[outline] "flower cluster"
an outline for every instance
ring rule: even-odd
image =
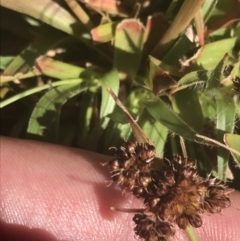
[[[197,228],[202,225],[202,221],[201,214],[205,212],[210,213],[220,212],[224,208],[231,206],[229,195],[224,183],[217,179],[210,176],[205,178],[201,177],[197,174],[197,168],[195,163],[189,159],[178,156],[174,156],[171,160],[162,160],[157,158],[154,146],[147,143],[129,142],[125,142],[125,145],[116,150],[114,159],[108,162],[112,180],[123,187],[125,192],[127,190],[137,197],[143,199],[145,207],[141,212],[137,212],[133,219],[136,225],[134,230],[136,235],[147,241],[164,241],[175,234],[174,224],[178,225],[181,229],[185,229],[189,225]]]

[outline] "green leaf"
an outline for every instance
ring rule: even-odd
[[[50,142],[58,143],[59,119],[62,105],[69,99],[74,96],[87,89],[89,87],[80,79],[78,83],[77,83],[60,86],[52,89],[45,94],[39,101],[34,109],[30,119],[27,131],[29,137],[39,140]]]
[[[42,56],[36,60],[35,67],[25,73],[20,72],[14,75],[2,75],[1,78],[2,83],[3,83],[16,79],[20,80],[21,79],[38,76],[43,74],[50,77],[58,79],[69,79],[84,78],[88,79],[98,77],[98,74],[90,70],[76,66],[52,59],[52,58],[44,56]],[[16,66],[19,65],[22,69],[21,64],[23,67],[24,63],[24,62],[17,61],[11,65],[12,70],[11,71],[10,66],[7,71],[11,72],[15,72],[14,68],[15,69],[19,67]]]
[[[235,106],[232,98],[225,96],[219,92],[218,91],[216,95],[217,117],[217,121],[216,125],[217,133],[217,139],[219,142],[223,142],[223,138],[225,133],[232,133],[234,128],[235,114]],[[218,150],[218,156],[217,160],[218,164],[218,172],[217,174],[218,178],[225,181],[226,177],[227,164],[229,159],[229,151],[223,148],[219,147]]]
[[[86,30],[81,22],[77,22],[75,18],[66,10],[55,1],[53,0],[34,0],[30,1],[20,0],[17,1],[1,0],[1,5],[14,11],[16,11],[30,16],[41,21],[50,25],[55,28],[72,35],[82,38],[83,34]]]
[[[211,74],[210,77],[207,82],[206,86],[206,90],[210,90],[214,88],[218,88],[222,79],[223,75],[223,69],[226,64],[228,58],[228,54],[225,54],[224,56],[218,64],[214,69]]]
[[[114,65],[120,73],[126,74],[133,78],[136,74],[140,66],[144,37],[144,28],[142,24],[138,20],[132,19],[126,19],[117,25],[115,36],[114,55]]]
[[[117,70],[114,68],[108,72],[101,77],[102,91],[102,98],[100,110],[100,118],[99,122],[95,123],[95,125],[88,137],[87,136],[86,141],[88,148],[88,150],[95,151],[97,150],[97,147],[99,143],[99,139],[107,127],[110,120],[109,115],[112,113],[115,106],[115,102],[106,89],[110,86],[115,93],[118,93],[119,89],[119,81],[118,74]]]
[[[207,22],[207,27],[208,31],[212,32],[213,31],[223,27],[228,26],[234,22],[235,21],[239,21],[240,11],[240,2],[237,0],[227,0],[229,1],[223,0],[217,0],[217,3],[211,14],[211,15],[208,21]],[[207,2],[213,2],[213,0],[211,1],[204,1]]]
[[[154,145],[160,158],[163,158],[164,152],[164,148],[165,144],[168,134],[168,128],[167,128],[158,121],[157,121],[150,115],[148,111],[144,108],[143,112],[142,112],[138,121],[139,126],[141,127],[148,138]]]
[[[197,141],[197,139],[195,135],[196,133],[192,128],[173,112],[162,100],[150,93],[149,94],[149,99],[144,101],[143,103],[146,108],[151,115],[158,121],[172,132],[192,141]]]
[[[0,69],[4,69],[3,70],[7,68],[7,66],[11,63],[9,62],[13,62],[11,61],[16,57],[12,56],[0,56]]]
[[[204,22],[205,24],[207,21],[210,17],[218,1],[219,0],[212,0],[210,1],[204,1],[204,2],[201,9]]]
[[[58,86],[71,84],[78,83],[83,80],[77,79],[72,79],[70,80],[63,80],[51,83],[52,84],[46,84],[42,86],[33,88],[20,93],[11,97],[0,102],[0,108],[2,108],[14,102],[26,97],[35,93],[37,93],[44,90],[49,89],[53,87],[57,87]]]
[[[220,59],[227,53],[231,54],[235,45],[239,39],[240,38],[235,37],[233,38],[231,38],[218,41],[211,43],[205,45],[202,50],[199,57],[196,59],[195,63],[192,67],[192,68],[196,68],[196,64],[198,69],[200,67],[201,69],[210,70],[214,69],[219,62]]]
[[[104,152],[108,154],[110,153],[109,148],[114,147],[114,146],[117,147],[121,146],[124,140],[130,140],[130,138],[132,135],[132,130],[130,125],[129,124],[125,124],[115,123],[112,121],[110,121],[109,124],[106,129],[104,135],[103,146]]]
[[[38,57],[45,54],[47,50],[54,46],[53,45],[57,43],[63,38],[63,34],[58,31],[53,30],[55,31],[50,32],[48,28],[44,26],[41,30],[43,35],[39,35],[37,40],[30,45],[25,49],[17,56],[14,59],[10,64],[4,71],[2,75],[2,77],[6,76],[10,76],[10,80],[8,77],[6,80],[7,81],[18,78],[25,78],[40,74],[39,71],[35,71],[35,69],[31,69],[34,65],[35,62]],[[46,34],[48,34],[48,38],[45,37]]]
[[[203,115],[201,109],[200,103],[199,102],[198,95],[195,90],[184,89],[172,95],[172,106],[175,113],[190,126],[196,131],[199,132],[203,126]]]
[[[209,78],[212,72],[211,71],[201,70],[197,70],[199,71],[194,71],[187,74],[182,77],[178,82],[178,87],[186,86],[187,87],[198,84],[204,84]]]
[[[69,79],[74,78],[72,79],[79,78],[86,79],[95,78],[99,77],[98,74],[90,70],[81,67],[55,60],[51,58],[44,56],[43,56],[38,59],[36,63],[37,67],[43,74],[53,78],[62,79]]]
[[[112,113],[115,106],[115,102],[108,92],[107,89],[109,86],[113,91],[114,93],[118,94],[119,88],[119,82],[118,73],[116,69],[114,68],[108,72],[101,77],[102,87],[102,98],[100,114],[100,118],[106,117],[107,116]]]
[[[204,119],[207,120],[213,120],[216,116],[216,104],[213,100],[212,96],[208,95],[210,94],[206,92],[200,92],[199,94],[198,92],[199,98],[199,102],[201,106],[202,111]]]
[[[106,61],[110,62],[109,56],[95,47],[90,40],[92,39],[85,27],[81,22],[76,20],[74,16],[72,15],[65,9],[54,0],[35,0],[29,1],[22,0],[14,1],[2,0],[1,5],[12,10],[28,15],[36,19],[66,33],[74,36],[79,39],[91,48],[98,54]],[[46,36],[50,37],[47,34]]]
[[[169,48],[162,58],[162,62],[169,65],[176,65],[179,63],[179,59],[185,54],[192,48],[194,47],[194,43],[184,34],[183,34],[177,38]]]
[[[98,26],[95,28],[91,30],[91,33],[93,41],[97,43],[103,43],[111,41],[114,37],[114,35],[117,24],[116,22],[112,22],[104,24]]]
[[[240,151],[240,135],[228,133],[227,132],[224,136],[224,141],[228,147],[229,147],[238,151],[239,153]],[[238,165],[240,165],[240,155],[234,154],[236,153],[231,152],[233,158]]]
[[[160,95],[160,94],[176,85],[177,85],[177,83],[174,79],[170,77],[169,72],[170,70],[172,73],[173,68],[171,68],[171,66],[164,64],[161,62],[152,57],[150,57],[149,71],[148,78],[145,78],[145,84],[147,88],[153,91],[156,95]]]
[[[174,19],[162,38],[161,38],[159,42],[152,52],[152,55],[157,58],[162,58],[163,53],[167,53],[166,52],[172,44],[187,27],[190,23],[198,11],[199,11],[204,0],[194,0],[196,1],[188,0],[184,0],[179,10],[175,16],[174,15]],[[171,61],[171,57],[169,55],[167,60],[166,58],[166,61],[162,61],[168,63],[168,61]],[[179,59],[174,56],[173,60],[176,60]],[[182,49],[184,52],[184,47]],[[180,48],[177,49],[180,50]]]
[[[90,127],[92,115],[93,114],[94,94],[88,91],[84,96],[84,97],[81,102],[79,116],[79,121],[80,119],[79,125],[78,132],[77,132],[79,136],[79,146],[86,149],[87,148],[86,143],[87,145],[86,140],[89,134],[91,128]]]

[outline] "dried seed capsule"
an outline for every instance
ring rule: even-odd
[[[180,204],[177,204],[173,206],[172,209],[172,214],[175,216],[181,216],[183,214],[184,210],[184,206]]]
[[[150,178],[149,174],[145,173],[140,173],[139,175],[138,182],[139,186],[144,187],[144,188],[148,186],[148,185],[151,181],[151,176]]]
[[[206,200],[205,198],[204,207],[205,208],[207,212],[214,213],[220,212],[221,210],[221,208],[218,204],[217,200],[213,200],[208,198]]]
[[[191,179],[196,172],[196,169],[195,169],[191,167],[188,166],[182,170],[182,174],[183,178],[187,179]]]
[[[110,161],[109,162],[109,166],[111,171],[114,170],[118,170],[120,168],[119,161],[114,159]]]
[[[134,154],[135,153],[136,143],[137,142],[133,142],[129,141],[125,143],[126,151],[127,152]]]
[[[126,170],[130,169],[134,164],[135,160],[132,158],[130,158],[126,160],[123,162],[123,168]]]
[[[175,183],[175,177],[173,172],[172,171],[168,171],[164,173],[163,177],[164,177],[163,179],[164,183],[168,186],[173,186]]]
[[[229,198],[230,197],[225,197],[227,196],[223,197],[217,200],[218,204],[220,208],[227,208],[231,206],[231,202]]]
[[[218,199],[222,197],[224,195],[225,191],[224,187],[220,186],[211,186],[213,187],[209,187],[208,190],[208,196],[213,199],[216,199],[214,198]]]
[[[144,189],[140,187],[134,187],[132,190],[133,194],[137,197],[144,197],[145,193],[146,193]]]
[[[124,179],[124,175],[120,172],[115,172],[117,173],[112,174],[112,177],[111,175],[112,180],[119,184],[123,183]]]
[[[188,217],[184,215],[182,215],[178,217],[176,221],[179,227],[179,228],[184,229],[186,229],[189,223]]]
[[[158,209],[159,208],[158,205],[159,204],[161,199],[158,197],[146,197],[144,201],[144,205],[145,203],[146,207],[150,208],[148,209],[153,212],[153,211]]]
[[[192,215],[188,217],[189,222],[193,227],[198,228],[202,226],[202,220],[199,214],[194,214],[196,215]]]
[[[138,158],[143,161],[148,162],[149,162],[155,157],[156,153],[155,147],[147,143],[143,143],[145,144],[140,144],[137,146],[136,147],[136,153]]]
[[[145,240],[154,241],[165,241],[169,239],[167,238],[175,235],[175,230],[173,226],[168,222],[162,221],[153,216],[148,216],[145,214],[136,214],[133,219],[136,225],[134,229],[135,233],[141,238]]]
[[[155,223],[157,224],[156,225],[155,228],[158,233],[164,236],[169,237],[174,236],[176,231],[173,226],[169,223],[168,222],[159,221]]]

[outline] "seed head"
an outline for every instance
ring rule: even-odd
[[[116,150],[114,159],[109,162],[110,171],[112,180],[126,188],[130,191],[134,193],[135,196],[139,197],[143,196],[146,192],[146,188],[151,181],[150,168],[152,161],[155,156],[156,152],[155,147],[147,143],[129,142],[125,142],[124,146],[123,146]]]
[[[202,221],[201,214],[205,212],[210,213],[215,213],[219,212],[224,208],[230,207],[231,204],[229,196],[229,192],[223,182],[210,176],[203,178],[198,175],[196,163],[189,159],[176,155],[170,160],[161,160],[161,166],[154,162],[158,160],[154,146],[147,143],[129,142],[125,142],[125,145],[116,150],[114,159],[109,162],[110,171],[112,180],[138,197],[143,199],[144,207],[140,212],[133,209],[128,212],[137,212],[133,219],[136,225],[134,229],[136,235],[146,241],[164,241],[175,234],[174,224],[182,229],[186,229],[188,225],[198,228],[202,226]]]
[[[154,216],[147,215],[143,213],[138,213],[133,217],[133,221],[134,221],[136,225],[134,229],[136,235],[137,235],[144,240],[149,241],[165,241],[169,239],[167,238],[175,235],[175,230],[173,226],[173,225],[168,222],[165,222],[158,219]]]
[[[230,201],[228,193],[224,184],[215,178],[209,178],[211,177],[203,178],[197,175],[196,164],[189,160],[176,156],[170,161],[166,159],[164,168],[158,171],[158,175],[154,173],[153,182],[148,186],[150,195],[145,197],[144,203],[148,209],[148,211],[157,214],[160,220],[169,221],[172,223],[176,223],[180,228],[185,229],[189,224],[197,228],[202,225],[201,213],[206,212],[211,213],[220,212],[222,208],[230,207]]]

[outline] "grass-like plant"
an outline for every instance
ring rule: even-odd
[[[199,174],[211,173],[223,182],[232,177],[228,161],[232,159],[237,167],[240,162],[240,100],[240,65],[239,61],[240,43],[240,2],[236,0],[216,0],[212,1],[196,0],[149,1],[137,0],[120,1],[112,0],[90,1],[62,0],[17,0],[1,0],[1,104],[1,134],[21,138],[32,139],[72,146],[108,154],[110,146],[118,146],[125,140],[134,140],[133,130],[135,134],[142,131],[148,140],[154,144],[159,158],[168,157],[178,154],[197,161]],[[133,123],[117,105],[108,91],[109,87],[115,93],[136,121],[141,130],[134,130]],[[136,138],[141,141],[141,134]]]

